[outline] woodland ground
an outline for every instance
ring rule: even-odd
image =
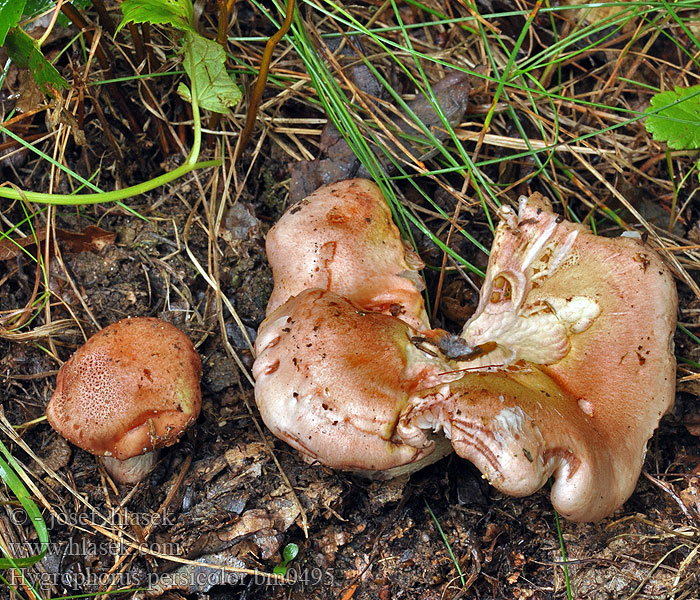
[[[700,599],[700,462],[699,433],[700,309],[697,280],[700,240],[697,151],[669,150],[646,132],[641,115],[655,91],[698,84],[700,2],[615,3],[611,10],[574,12],[561,3],[438,0],[344,4],[301,1],[293,32],[278,44],[252,142],[236,162],[231,155],[247,109],[247,97],[225,118],[205,113],[202,157],[223,159],[222,167],[199,171],[124,203],[56,207],[3,199],[0,216],[6,236],[0,244],[0,364],[2,441],[20,464],[48,526],[51,544],[44,560],[22,572],[7,568],[2,598],[45,598],[142,588],[116,597],[279,599],[608,598]],[[376,122],[390,123],[394,104],[388,87],[410,102],[420,85],[435,85],[450,67],[465,71],[470,88],[466,114],[453,123],[444,153],[429,153],[434,143],[406,142],[415,158],[395,157],[401,168],[390,170],[396,211],[410,211],[426,228],[408,228],[426,265],[427,300],[436,307],[435,323],[456,332],[474,308],[487,256],[469,239],[452,231],[445,213],[486,248],[497,203],[513,203],[521,193],[538,190],[604,235],[619,235],[622,226],[651,231],[648,242],[676,256],[681,325],[675,339],[679,359],[677,403],[649,444],[644,471],[633,497],[612,516],[594,525],[558,521],[545,489],[527,498],[507,498],[491,488],[468,462],[450,456],[410,477],[379,483],[305,463],[259,424],[250,383],[233,356],[249,371],[253,357],[233,311],[251,337],[263,317],[272,282],[264,251],[264,234],[289,204],[290,179],[300,162],[318,157],[320,135],[329,116],[347,121],[354,151],[371,151]],[[8,70],[0,99],[5,119],[21,114],[7,127],[54,159],[53,165],[5,137],[2,179],[22,189],[69,194],[77,184],[55,165],[64,165],[106,190],[142,182],[180,164],[191,143],[191,113],[174,89],[183,76],[172,31],[143,27],[124,30],[114,38],[92,8],[80,9],[89,24],[102,24],[102,41],[112,60],[109,76],[91,54],[92,42],[74,27],[57,28],[42,48],[57,66],[70,83],[61,105],[45,104],[14,65]],[[203,358],[203,408],[199,420],[181,442],[165,451],[153,476],[134,488],[113,486],[90,455],[65,443],[42,418],[60,366],[93,331],[128,315],[160,316],[189,333]],[[240,0],[229,14],[228,68],[250,90],[267,38],[276,30],[266,13],[281,14],[275,6]],[[30,554],[37,535],[9,489],[0,487],[0,543],[17,557]],[[225,581],[201,563],[271,572],[288,543],[299,545],[299,555],[289,563],[286,582],[230,571]],[[212,37],[217,30],[217,6],[210,0],[199,17],[200,30]],[[98,83],[115,77],[138,127],[132,125],[110,89]],[[378,79],[355,73],[360,52],[386,83],[371,92]],[[465,103],[464,87],[441,94],[441,100]],[[445,241],[461,259],[444,260],[435,239]],[[113,21],[121,19],[117,4],[106,3]],[[357,172],[346,155],[339,168]],[[335,92],[350,100],[335,103]]]

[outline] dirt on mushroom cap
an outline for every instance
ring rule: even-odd
[[[430,328],[421,293],[424,285],[417,271],[424,265],[419,257],[405,246],[392,219],[391,212],[378,186],[369,180],[351,179],[324,186],[289,209],[267,235],[266,250],[273,271],[275,286],[267,308],[268,315],[290,298],[309,288],[321,288],[344,296],[364,309],[392,314],[418,329]]]
[[[428,464],[444,455],[443,447],[436,449],[433,441],[425,439],[417,446],[408,445],[394,435],[397,421],[408,397],[419,386],[428,387],[435,384],[443,371],[450,371],[447,363],[421,351],[410,341],[416,332],[401,320],[378,312],[363,311],[342,296],[323,290],[311,288],[291,299],[272,313],[261,326],[256,345],[258,355],[253,372],[256,379],[256,398],[263,420],[273,433],[293,446],[308,458],[336,468],[370,472],[397,469],[407,465]]]

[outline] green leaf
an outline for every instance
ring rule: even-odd
[[[51,63],[46,60],[35,41],[18,27],[13,27],[7,33],[5,47],[10,58],[21,68],[28,68],[42,92],[47,95],[56,96],[58,88],[69,88],[68,84]]]
[[[298,555],[299,549],[298,545],[294,543],[290,543],[285,546],[283,553],[283,559],[285,564],[293,560]]]
[[[281,564],[276,565],[273,569],[273,573],[277,575],[284,576],[286,575],[288,562],[290,562],[298,555],[299,549],[298,545],[294,543],[290,543],[285,546],[282,555],[283,560]]]
[[[55,4],[54,0],[26,0],[24,9],[23,10],[23,14],[32,17],[36,15],[47,11],[51,8],[55,8]]]
[[[123,19],[119,26],[117,31],[130,22],[137,23],[149,23],[155,25],[169,24],[177,29],[185,31],[194,31],[193,24],[193,8],[191,0],[124,0],[121,5]]]
[[[185,33],[184,46],[184,67],[192,83],[189,89],[182,83],[178,88],[178,93],[187,100],[191,102],[193,93],[200,107],[218,113],[226,113],[229,108],[236,105],[241,97],[241,92],[228,74],[225,68],[226,55],[220,45],[196,33],[192,25],[193,19],[192,0],[124,0],[121,7],[124,18],[119,28],[130,22],[140,23],[147,22],[153,24],[169,24]]]
[[[192,102],[192,98],[190,89],[183,82],[179,82],[176,92],[180,95],[180,97],[186,101],[186,102],[190,103]]]
[[[24,10],[26,0],[0,0],[0,46],[4,45],[6,36],[10,28],[17,26]]]
[[[657,94],[651,98],[651,105],[646,111],[649,115],[646,120],[645,124],[647,131],[651,133],[654,139],[658,141],[666,141],[670,149],[693,149],[700,148],[700,86],[694,86],[687,88],[678,88]]]
[[[33,525],[37,533],[41,548],[40,552],[29,557],[15,558],[11,557],[5,558],[0,558],[0,569],[13,568],[21,568],[30,566],[41,560],[47,552],[49,540],[48,531],[40,510],[17,474],[22,469],[4,445],[0,441],[0,452],[6,456],[8,463],[0,457],[0,477],[16,497],[24,512],[12,511],[10,516],[16,519],[23,519],[26,515]]]
[[[226,56],[221,46],[216,42],[192,32],[186,32],[185,37],[183,66],[191,81],[191,88],[196,97],[200,107],[218,113],[226,113],[230,107],[235,106],[241,98],[241,92],[227,72],[225,66]],[[180,86],[177,92],[185,92]],[[187,99],[186,92],[181,94]]]

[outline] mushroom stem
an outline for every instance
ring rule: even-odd
[[[153,470],[157,461],[159,450],[154,450],[128,459],[122,460],[106,456],[98,457],[99,461],[113,480],[117,483],[122,484],[134,484],[140,481]]]

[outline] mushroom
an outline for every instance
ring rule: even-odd
[[[566,222],[552,213],[549,203],[536,193],[529,198],[521,198],[518,216],[509,207],[503,207],[477,311],[461,333],[469,345],[491,345],[494,349],[461,366],[466,370],[462,379],[415,394],[402,416],[396,431],[405,438],[419,444],[423,428],[444,429],[458,454],[474,463],[494,486],[508,495],[528,495],[541,487],[552,474],[556,478],[551,493],[554,508],[571,520],[594,521],[611,513],[631,495],[641,470],[647,443],[663,414],[671,408],[674,399],[675,367],[672,338],[675,327],[677,296],[672,277],[657,254],[637,239],[628,237],[606,238],[594,235],[583,226]],[[443,421],[432,418],[438,405]]]
[[[418,330],[430,328],[421,293],[425,286],[417,271],[424,266],[420,258],[403,243],[398,230],[392,220],[391,212],[379,188],[373,182],[363,179],[352,179],[323,186],[306,198],[290,207],[266,236],[266,252],[273,272],[274,288],[266,310],[269,315],[290,298],[306,289],[317,288],[335,292],[366,310],[382,312],[399,318]]]
[[[442,435],[433,440],[428,434],[422,436],[418,445],[406,444],[395,432],[397,421],[410,396],[418,389],[430,387],[459,375],[441,375],[450,369],[447,362],[431,351],[423,351],[415,340],[416,332],[402,320],[379,312],[366,311],[335,293],[320,289],[304,290],[271,313],[261,325],[256,342],[257,358],[252,369],[256,381],[255,396],[263,421],[274,434],[298,450],[308,461],[318,461],[330,467],[389,477],[419,468],[451,452],[451,448]]]
[[[677,299],[673,279],[657,254],[632,235],[613,239],[593,235],[586,227],[564,221],[538,193],[520,200],[519,213],[503,207],[478,307],[459,338],[429,327],[415,277],[419,261],[408,258],[375,185],[354,180],[328,185],[292,208],[270,232],[267,246],[276,286],[256,343],[256,400],[267,427],[307,457],[332,467],[390,476],[418,468],[449,451],[439,433],[443,432],[459,455],[473,462],[496,488],[510,495],[531,495],[553,475],[552,502],[559,512],[573,520],[597,520],[611,513],[631,495],[642,466],[647,441],[674,400],[675,364],[672,345]]]
[[[114,480],[120,483],[134,483],[140,480],[152,469],[157,457],[157,449],[174,444],[199,414],[201,403],[200,379],[201,375],[201,361],[192,343],[186,335],[174,326],[159,319],[142,317],[123,319],[97,332],[65,362],[58,372],[55,391],[47,407],[47,420],[59,434],[81,448],[100,457],[103,464]]]

